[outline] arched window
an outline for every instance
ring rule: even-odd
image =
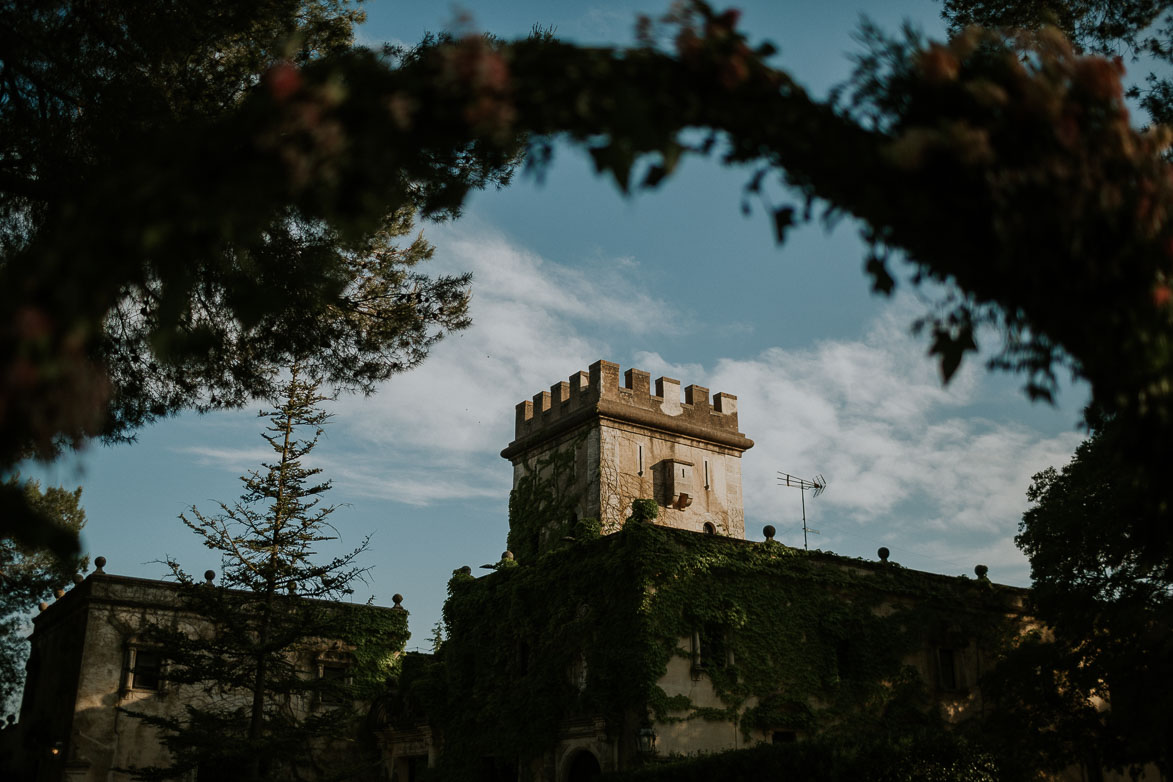
[[[710,522],[705,522],[703,526],[703,530],[705,534],[716,534],[716,529],[714,525]]]

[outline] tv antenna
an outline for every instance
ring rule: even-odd
[[[805,513],[805,490],[812,490],[812,498],[819,496],[827,488],[827,482],[821,474],[816,476],[813,480],[804,479],[779,471],[777,475],[779,485],[800,489],[802,500],[802,515],[804,539],[804,549],[809,551],[808,538],[808,533],[820,534],[818,529],[808,528]]]

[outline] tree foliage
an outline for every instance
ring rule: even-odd
[[[337,81],[319,84],[292,115],[262,131],[243,120],[272,112],[254,99],[259,90],[272,102],[296,90],[301,66],[352,52],[354,24],[363,18],[348,0],[277,0],[156,3],[132,0],[29,3],[0,1],[0,277],[0,468],[32,455],[47,458],[90,437],[129,438],[142,424],[183,410],[234,407],[275,394],[281,367],[301,358],[336,386],[369,392],[376,383],[419,363],[442,334],[467,325],[468,277],[430,277],[419,270],[432,251],[420,237],[406,240],[417,204],[436,214],[454,211],[429,196],[451,184],[502,180],[509,166],[467,163],[465,149],[441,153],[388,179],[333,182],[356,202],[339,210],[357,219],[326,215],[289,197],[289,186],[319,188],[331,176],[319,159],[344,152],[362,158],[367,151],[347,146],[336,119],[323,116],[340,103],[346,87]],[[31,515],[18,492],[1,495],[5,531],[68,552],[70,540]]]
[[[25,676],[24,666],[28,655],[27,635],[30,615],[38,602],[49,599],[55,589],[64,588],[73,575],[85,569],[88,563],[87,557],[62,558],[44,549],[33,548],[7,537],[0,537],[0,707],[15,707]],[[4,484],[9,491],[22,493],[27,503],[39,516],[76,535],[85,524],[85,514],[80,503],[81,488],[71,491],[58,487],[42,488],[37,481],[11,477]]]
[[[940,282],[951,292],[921,322],[946,380],[977,346],[980,325],[997,324],[1004,339],[994,365],[1025,374],[1031,395],[1047,397],[1066,369],[1089,380],[1096,403],[1120,420],[1124,447],[1159,519],[1173,512],[1164,470],[1173,463],[1173,185],[1165,155],[1171,136],[1163,128],[1141,133],[1131,127],[1118,62],[1077,51],[1056,27],[1025,34],[967,28],[944,44],[874,35],[852,84],[828,99],[813,98],[773,64],[774,46],[751,43],[734,10],[719,13],[698,0],[660,22],[642,21],[640,46],[630,49],[586,48],[539,37],[502,45],[471,35],[392,60],[359,48],[274,66],[224,114],[143,128],[71,192],[5,264],[32,281],[2,288],[15,292],[5,359],[9,412],[1,441],[23,445],[34,439],[25,422],[43,421],[53,409],[73,417],[98,408],[80,402],[96,330],[72,330],[79,317],[101,323],[126,292],[160,291],[160,321],[148,330],[150,346],[193,385],[190,400],[249,379],[256,355],[226,363],[208,358],[210,320],[189,314],[205,271],[216,284],[205,300],[225,303],[238,331],[271,326],[302,349],[332,344],[293,313],[277,314],[257,303],[258,280],[273,280],[269,236],[290,236],[287,223],[319,227],[346,242],[371,233],[394,209],[413,204],[429,215],[456,211],[469,190],[498,180],[515,153],[518,135],[529,134],[532,165],[548,162],[555,137],[583,147],[622,190],[659,184],[689,155],[710,154],[754,169],[745,190],[768,209],[780,241],[790,225],[821,212],[857,217],[871,246],[864,266],[876,290],[889,291],[899,280]],[[288,268],[289,291],[321,303],[341,286],[333,265],[312,253]],[[48,416],[46,436],[85,435],[83,424]],[[24,303],[60,301],[42,312],[82,314],[45,320]],[[200,370],[228,366],[231,383],[210,382]],[[147,359],[141,378],[168,377]],[[21,359],[61,371],[26,373]],[[798,198],[778,201],[778,183]],[[1153,533],[1169,546],[1168,524]]]
[[[1166,0],[1021,0],[1011,3],[986,0],[944,0],[943,15],[956,33],[971,24],[989,28],[1002,27],[1035,30],[1048,26],[1055,26],[1088,51],[1110,55],[1127,56],[1134,62],[1146,59],[1166,70],[1173,61],[1173,5]],[[1168,124],[1173,117],[1173,83],[1167,75],[1151,72],[1145,76],[1145,86],[1136,85],[1131,88],[1132,95],[1138,98],[1155,123]]]
[[[327,602],[348,595],[364,571],[352,564],[367,545],[321,563],[314,554],[321,544],[336,539],[327,520],[335,508],[319,504],[331,482],[316,482],[321,470],[302,463],[314,447],[329,416],[321,408],[317,382],[309,382],[296,366],[275,409],[261,413],[268,421],[264,437],[274,451],[276,460],[243,477],[245,492],[235,505],[221,504],[221,513],[209,517],[196,509],[181,518],[222,559],[221,585],[198,584],[176,562],[168,563],[180,583],[183,608],[200,619],[194,625],[154,627],[146,637],[164,651],[168,684],[182,690],[184,714],[131,713],[163,730],[163,741],[172,754],[171,766],[133,770],[140,779],[167,779],[197,769],[237,775],[243,780],[288,779],[329,759],[331,773],[356,772],[376,762],[356,746],[354,703],[377,689],[406,636],[406,612]],[[314,668],[325,654],[346,677],[322,677]]]
[[[780,240],[789,224],[814,215],[817,207],[858,218],[872,247],[864,265],[877,290],[892,290],[898,258],[907,262],[909,283],[936,281],[952,291],[921,323],[946,380],[977,346],[980,325],[997,324],[1004,340],[994,365],[1025,374],[1030,395],[1048,398],[1066,369],[1089,380],[1096,403],[1117,416],[1125,433],[1121,442],[1159,518],[1169,515],[1171,495],[1163,472],[1173,459],[1173,289],[1170,284],[1173,237],[1173,183],[1165,156],[1171,135],[1161,128],[1140,133],[1131,126],[1118,62],[1078,53],[1056,28],[1025,35],[969,28],[946,43],[887,39],[874,32],[853,82],[839,95],[820,101],[771,64],[772,45],[753,46],[736,27],[737,15],[694,3],[663,26],[643,25],[643,45],[632,50],[590,49],[552,41],[521,41],[497,51],[469,38],[435,50],[409,68],[389,74],[379,93],[412,112],[384,123],[383,144],[409,146],[417,133],[432,137],[458,129],[486,141],[521,128],[532,133],[531,160],[542,166],[554,136],[582,145],[623,190],[659,184],[689,154],[718,154],[723,162],[756,165],[746,190],[772,210]],[[766,195],[770,182],[779,182],[799,194],[798,204],[775,203]],[[1153,542],[1169,546],[1168,524],[1153,529]],[[713,132],[698,144],[695,128]]]
[[[1035,475],[1027,497],[1034,503],[1024,516],[1017,542],[1030,559],[1032,575],[1032,610],[1047,630],[1024,640],[1009,658],[1001,682],[1014,734],[1046,737],[1031,748],[1058,769],[1079,757],[1092,767],[1137,768],[1153,762],[1168,775],[1173,751],[1173,558],[1168,550],[1154,557],[1146,515],[1153,512],[1136,488],[1130,465],[1120,457],[1120,430],[1115,420],[1100,420],[1091,437],[1078,448],[1071,462],[1060,470],[1049,468]]]

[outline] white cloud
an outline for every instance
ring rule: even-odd
[[[629,281],[635,262],[631,257],[597,261],[576,268],[552,262],[514,245],[493,230],[469,228],[467,223],[458,228],[438,230],[430,237],[439,247],[433,273],[473,271],[472,328],[441,341],[421,368],[392,379],[370,400],[341,399],[335,408],[348,433],[377,464],[435,465],[427,470],[408,470],[410,490],[400,496],[409,502],[426,502],[437,498],[480,497],[490,490],[500,496],[509,489],[509,467],[496,454],[513,439],[514,406],[611,352],[608,335],[647,335],[674,327],[675,319],[670,307],[647,296]],[[378,496],[396,497],[377,481],[355,479],[355,483]],[[473,459],[491,460],[482,470],[469,467]]]
[[[184,446],[173,448],[174,452],[188,454],[194,457],[194,462],[199,465],[220,467],[238,473],[246,473],[251,470],[259,469],[262,462],[274,460],[274,450],[264,445],[256,447],[244,447],[232,448],[197,446]]]
[[[1033,472],[1066,461],[1080,437],[1074,433],[1046,436],[1027,425],[975,416],[970,407],[993,401],[980,361],[969,361],[947,387],[942,387],[935,364],[925,357],[925,345],[908,334],[916,304],[898,299],[860,340],[828,340],[803,350],[767,349],[751,357],[718,359],[714,364],[668,364],[657,353],[635,353],[638,368],[738,395],[741,429],[757,443],[744,459],[743,484],[750,537],[766,522],[790,531],[785,542],[800,542],[799,497],[776,484],[775,471],[828,478],[830,489],[807,507],[813,526],[822,527],[821,548],[869,554],[882,542],[911,566],[951,572],[984,556],[994,577],[1024,582],[1027,566],[1011,541],[1025,504],[1024,492]],[[464,225],[436,232],[440,270],[474,272],[473,327],[440,343],[422,368],[394,379],[372,399],[338,404],[339,420],[362,458],[339,461],[335,480],[356,494],[421,505],[452,499],[503,498],[510,485],[510,467],[496,454],[513,438],[514,405],[599,358],[612,358],[611,343],[626,345],[633,334],[648,342],[681,330],[668,303],[648,297],[632,274],[638,263],[629,258],[564,265],[522,249],[494,231]]]
[[[739,395],[739,428],[757,443],[744,457],[743,476],[747,526],[771,523],[790,532],[784,541],[801,544],[801,499],[793,490],[776,486],[777,470],[809,478],[822,473],[830,487],[817,501],[807,497],[808,521],[823,533],[814,546],[870,554],[872,543],[901,543],[922,556],[913,566],[948,571],[955,562],[977,563],[984,556],[996,576],[1022,582],[1026,576],[1026,562],[1011,543],[1025,505],[1025,490],[1032,474],[1051,464],[1065,463],[1081,437],[1074,432],[1047,437],[1026,425],[971,416],[966,407],[982,401],[984,371],[976,360],[967,363],[948,387],[942,387],[933,363],[925,358],[925,346],[907,333],[913,305],[896,301],[862,340],[828,341],[798,352],[773,348],[749,359],[721,359],[710,371],[699,365],[669,365],[656,354],[636,355],[652,371]]]

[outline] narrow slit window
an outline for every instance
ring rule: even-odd
[[[638,455],[638,473],[641,477],[644,473],[644,449],[643,445],[637,445]]]
[[[706,490],[710,489],[710,469],[709,460],[705,458],[704,463],[704,487]]]
[[[953,691],[958,689],[958,681],[956,665],[956,657],[953,649],[945,648],[938,649],[938,657],[941,688],[947,691]]]

